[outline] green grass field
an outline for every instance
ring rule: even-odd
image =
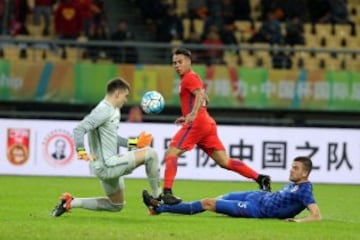
[[[240,219],[224,216],[209,212],[191,216],[164,214],[157,216],[149,216],[142,203],[141,194],[142,189],[149,188],[146,180],[126,179],[126,195],[127,203],[125,209],[118,213],[98,212],[75,209],[58,218],[49,217],[49,213],[58,200],[60,194],[67,191],[79,197],[102,196],[102,190],[96,178],[33,177],[0,176],[0,239],[65,239],[69,240],[86,239],[165,239],[202,239],[206,240],[219,239],[223,240],[240,239],[287,239],[291,240],[318,239],[328,240],[333,239],[349,240],[360,239],[360,185],[330,185],[314,184],[315,196],[320,207],[324,220],[320,222],[304,223],[291,223],[274,219]],[[186,201],[196,200],[200,198],[215,196],[235,190],[248,190],[257,188],[255,183],[229,182],[184,181],[178,180],[175,184],[176,194],[180,196]],[[272,185],[274,190],[279,189],[283,184],[276,183]],[[308,214],[304,211],[301,215]]]

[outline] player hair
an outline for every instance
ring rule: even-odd
[[[120,77],[118,77],[111,80],[107,83],[107,87],[106,90],[107,94],[109,94],[113,93],[117,90],[119,89],[122,90],[126,90],[126,89],[130,91],[130,85],[127,81]]]
[[[190,59],[191,61],[191,51],[185,48],[178,48],[173,51],[173,55],[183,55]]]
[[[299,156],[294,159],[294,162],[301,162],[303,164],[304,168],[308,173],[308,175],[309,175],[312,169],[312,162],[310,158],[308,157],[303,156]]]

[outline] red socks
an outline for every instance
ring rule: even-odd
[[[176,156],[167,156],[165,159],[164,189],[171,189],[177,172],[177,167],[178,157]],[[231,170],[245,177],[255,180],[258,178],[258,173],[250,167],[241,161],[239,160],[230,158],[227,167],[228,170]]]
[[[258,173],[250,167],[241,161],[239,160],[230,158],[227,167],[227,169],[234,171],[245,177],[250,178],[254,180],[256,180],[258,176]]]
[[[167,156],[165,159],[165,164],[164,189],[171,189],[177,172],[177,167],[178,157],[176,156]]]

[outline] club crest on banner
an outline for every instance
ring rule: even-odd
[[[22,165],[26,163],[28,161],[29,157],[29,149],[30,133],[30,129],[24,128],[9,128],[7,131],[7,158],[10,163],[14,165]]]

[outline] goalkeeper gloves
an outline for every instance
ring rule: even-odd
[[[90,155],[88,155],[84,147],[79,147],[76,149],[77,153],[77,158],[81,160],[90,161],[88,160],[93,161],[94,159],[94,157]]]
[[[149,146],[152,142],[152,140],[153,138],[151,133],[149,133],[142,131],[138,137],[139,138],[132,138],[128,139],[128,147],[131,148],[143,148]]]

